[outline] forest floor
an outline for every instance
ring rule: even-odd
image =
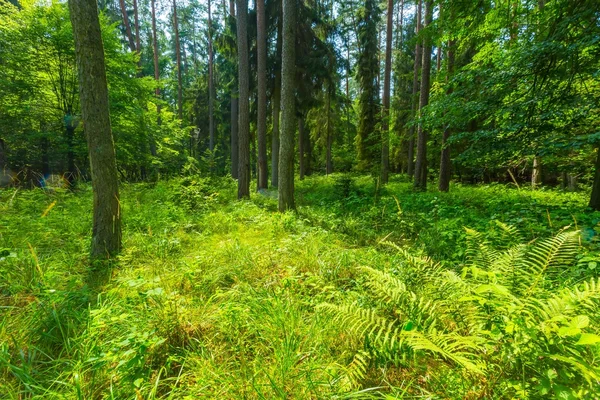
[[[466,227],[482,232],[490,239],[499,235],[497,220],[517,227],[526,241],[554,235],[567,225],[583,230],[583,244],[572,267],[576,274],[593,275],[600,258],[597,236],[600,214],[586,211],[586,194],[545,190],[532,191],[501,186],[454,186],[449,194],[434,192],[414,193],[409,183],[396,180],[378,191],[372,178],[335,175],[328,177],[312,177],[296,184],[298,213],[277,214],[275,193],[253,194],[250,201],[235,201],[236,183],[227,179],[185,178],[153,184],[122,185],[123,249],[107,278],[90,266],[87,255],[90,240],[92,192],[87,184],[74,191],[0,189],[0,399],[43,398],[88,399],[146,399],[247,398],[270,399],[364,398],[372,396],[464,398],[471,388],[468,380],[449,374],[437,374],[389,366],[372,366],[358,385],[348,378],[348,366],[365,346],[361,338],[351,335],[345,327],[320,311],[319,304],[361,300],[361,286],[356,284],[362,266],[391,271],[402,263],[396,250],[381,241],[391,241],[417,255],[428,255],[448,269],[461,271],[466,255]]]

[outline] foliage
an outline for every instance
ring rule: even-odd
[[[592,278],[579,282],[570,279],[574,257],[578,252],[579,233],[563,231],[556,236],[527,245],[518,244],[500,252],[489,245],[482,234],[469,230],[468,255],[460,276],[427,258],[415,257],[404,249],[395,246],[404,261],[386,272],[364,266],[365,281],[363,285],[372,295],[355,303],[337,305],[326,303],[320,307],[334,317],[334,321],[365,341],[365,350],[360,352],[349,367],[348,376],[358,386],[375,365],[389,365],[409,369],[408,374],[416,376],[426,370],[432,382],[442,382],[450,366],[461,379],[462,390],[469,388],[467,397],[519,397],[587,398],[598,396],[599,368],[594,364],[600,341],[597,318],[600,299],[600,280]],[[509,240],[515,237],[515,228],[501,224]],[[442,397],[460,397],[452,386]]]
[[[555,394],[576,390],[590,391],[581,368],[559,357],[588,362],[595,345],[577,344],[594,339],[598,325],[597,316],[578,302],[598,278],[597,213],[586,214],[584,194],[510,189],[498,186],[460,187],[452,194],[412,193],[409,184],[393,180],[375,199],[376,183],[371,176],[338,175],[308,178],[298,184],[299,213],[276,214],[276,194],[270,190],[245,202],[236,201],[236,183],[231,179],[192,175],[174,180],[122,185],[124,249],[108,277],[99,276],[87,260],[91,222],[92,188],[82,183],[75,192],[58,188],[0,190],[0,248],[0,392],[7,397],[55,398],[186,398],[209,397],[238,398],[314,398],[423,395],[431,397],[464,398],[471,388],[502,398],[523,389],[535,394],[545,386]],[[371,335],[368,342],[348,331],[348,324],[334,324],[316,308],[321,304],[347,305],[396,323],[405,323],[404,313],[410,313],[411,329],[412,350],[406,352],[376,351],[384,336]],[[526,297],[528,287],[512,286],[505,257],[512,255],[526,265],[556,245],[562,251],[576,239],[576,265],[552,266]],[[397,307],[380,299],[400,288],[402,283],[406,289],[397,300],[412,307]],[[582,248],[573,233],[560,230],[572,220],[576,216]],[[520,227],[520,234],[492,220],[501,218]],[[394,251],[377,244],[386,237],[402,249]],[[517,282],[536,282],[524,267]],[[364,377],[348,374],[348,366],[365,368]],[[473,343],[452,336],[459,331],[478,339]],[[517,371],[520,360],[526,367],[525,385]],[[485,234],[464,231],[464,226],[473,226]],[[553,351],[559,358],[538,357]],[[428,251],[437,261],[422,259]],[[432,342],[442,351],[430,352]],[[492,369],[500,364],[505,374]],[[518,245],[538,237],[531,245]],[[424,363],[413,364],[426,354]],[[483,379],[476,369],[485,370]]]

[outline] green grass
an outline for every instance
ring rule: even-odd
[[[320,304],[368,301],[361,267],[389,271],[402,266],[402,256],[378,242],[385,238],[417,254],[428,254],[449,269],[460,270],[466,255],[466,226],[482,231],[492,243],[503,240],[495,219],[517,226],[527,239],[550,236],[569,224],[585,231],[573,275],[582,279],[595,275],[599,259],[596,231],[600,214],[587,212],[585,194],[508,189],[502,186],[454,187],[451,193],[413,193],[408,182],[394,181],[379,191],[371,178],[336,176],[310,178],[297,184],[298,213],[276,214],[276,194],[254,195],[251,201],[236,202],[234,181],[193,178],[149,184],[123,185],[122,192],[124,223],[124,249],[104,282],[90,266],[87,256],[91,226],[91,188],[83,184],[76,193],[58,190],[2,190],[0,198],[0,398],[132,399],[259,398],[362,398],[370,396],[434,396],[462,398],[459,368],[449,370],[447,382],[431,384],[416,370],[374,364],[368,378],[356,385],[347,379],[349,367],[363,342],[318,309]]]

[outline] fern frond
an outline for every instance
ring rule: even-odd
[[[533,293],[537,287],[541,284],[545,277],[572,263],[577,253],[579,242],[578,240],[579,236],[579,232],[567,232],[563,231],[553,237],[538,242],[533,245],[519,263],[521,279],[529,285],[524,294],[526,298]]]
[[[484,374],[485,368],[483,363],[477,357],[476,352],[481,351],[479,344],[481,339],[474,337],[465,337],[452,333],[439,333],[435,331],[428,333],[423,333],[416,331],[404,331],[403,334],[406,338],[405,343],[414,350],[419,350],[433,353],[462,366],[471,372],[479,374]]]

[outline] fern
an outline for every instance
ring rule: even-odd
[[[462,276],[447,270],[427,257],[417,257],[391,243],[404,261],[395,273],[362,267],[371,308],[360,307],[357,303],[336,305],[323,303],[319,308],[330,314],[336,322],[365,342],[365,349],[357,354],[347,370],[348,380],[358,387],[374,361],[394,364],[402,356],[410,356],[414,363],[432,357],[463,369],[465,379],[500,370],[510,380],[522,382],[524,378],[530,391],[546,378],[544,370],[564,370],[570,382],[581,393],[596,393],[600,372],[594,361],[600,356],[600,348],[577,342],[584,333],[595,342],[598,331],[600,296],[600,279],[594,279],[566,288],[562,276],[570,267],[578,250],[579,233],[563,231],[551,238],[525,244],[517,244],[498,250],[491,245],[484,235],[468,229],[469,248]],[[514,228],[498,223],[504,236],[520,237]],[[493,391],[491,386],[482,390]]]

